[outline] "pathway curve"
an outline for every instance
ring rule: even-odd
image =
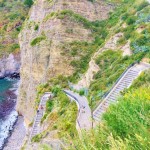
[[[101,118],[104,112],[106,112],[106,111],[110,104],[116,103],[119,96],[122,95],[119,93],[125,89],[130,87],[133,81],[134,80],[139,76],[141,72],[146,70],[149,69],[150,69],[150,64],[145,63],[141,63],[139,64],[135,64],[135,65],[128,68],[119,79],[115,85],[111,90],[107,96],[105,98],[99,105],[93,113],[93,116],[94,120],[99,121],[97,122],[101,121]]]
[[[79,129],[90,129],[92,126],[92,117],[91,110],[88,104],[88,101],[85,96],[80,96],[80,95],[69,90],[64,90],[64,91],[68,97],[72,99],[77,103],[78,109],[78,115],[76,124],[76,128]]]
[[[51,98],[49,97],[53,95],[49,92],[46,92],[42,97],[40,102],[38,110],[40,111],[38,112],[37,112],[34,122],[31,133],[29,139],[28,143],[29,142],[30,143],[32,138],[36,135],[40,133],[40,126],[41,120],[45,112],[46,106],[46,102]],[[42,109],[41,107],[42,105]]]

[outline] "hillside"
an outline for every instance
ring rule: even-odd
[[[8,0],[0,0],[0,57],[7,55],[11,53],[16,53],[20,51],[20,48],[18,40],[18,35],[21,29],[22,24],[24,21],[27,15],[29,8],[25,5],[23,1],[19,0],[18,1]]]
[[[23,28],[19,36],[19,40],[21,51],[22,62],[21,71],[21,82],[17,107],[19,113],[23,115],[27,126],[30,132],[32,128],[34,117],[37,111],[41,96],[46,92],[52,92],[54,96],[51,101],[48,101],[46,105],[46,111],[41,121],[40,129],[41,133],[32,138],[32,149],[50,149],[50,144],[55,150],[58,145],[64,149],[126,149],[147,149],[149,136],[148,134],[149,128],[148,120],[149,96],[148,98],[149,88],[149,73],[143,73],[135,82],[131,88],[124,91],[122,97],[116,105],[110,107],[104,115],[103,120],[98,127],[91,131],[83,132],[82,139],[79,139],[76,128],[77,108],[75,103],[71,102],[62,90],[71,88],[70,89],[87,97],[92,111],[101,102],[102,98],[112,87],[116,81],[130,64],[141,61],[150,63],[150,26],[149,22],[150,6],[148,2],[143,0],[132,0],[128,1],[116,0],[105,1],[101,0],[97,1],[84,0],[82,1],[78,0],[74,1],[64,0],[57,1],[37,0],[33,5],[30,11],[29,17],[24,23]]]
[[[76,80],[78,72],[84,72],[88,66],[88,64],[90,57],[93,53],[97,49],[99,45],[99,41],[96,40],[96,36],[101,30],[101,28],[97,27],[95,22],[95,18],[101,20],[107,18],[108,14],[111,10],[112,6],[107,4],[102,1],[95,2],[93,3],[87,0],[74,2],[66,1],[52,1],[38,0],[33,6],[30,11],[29,18],[24,24],[23,30],[21,32],[19,36],[19,40],[21,49],[22,65],[21,70],[21,82],[19,99],[18,108],[19,112],[25,116],[28,125],[32,120],[36,110],[35,108],[36,90],[39,85],[45,83],[49,80],[61,75],[65,77],[70,76],[71,80]],[[83,67],[82,69],[76,66],[77,62],[81,63]],[[29,104],[32,107],[28,108]],[[102,15],[104,9],[104,15]],[[83,52],[79,52],[80,49]],[[28,109],[26,112],[26,107]]]

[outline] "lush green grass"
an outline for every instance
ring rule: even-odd
[[[138,17],[141,12],[145,14],[149,11],[146,5],[138,1],[135,2],[134,0],[121,2],[120,0],[114,0],[112,1],[117,2],[120,4],[112,14],[111,12],[108,20],[91,22],[83,17],[69,10],[65,10],[61,12],[53,12],[46,17],[44,21],[55,18],[56,17],[60,19],[67,19],[75,22],[82,23],[85,28],[91,30],[93,39],[92,43],[75,41],[67,44],[62,47],[62,55],[68,55],[71,60],[71,65],[74,67],[75,71],[73,75],[67,78],[62,76],[56,77],[52,79],[46,84],[38,87],[37,104],[42,93],[47,91],[51,91],[56,95],[53,99],[47,103],[47,110],[42,122],[44,121],[49,122],[50,127],[44,132],[48,133],[54,130],[58,130],[58,137],[64,140],[64,138],[69,137],[65,141],[68,143],[72,143],[70,149],[85,149],[89,150],[98,149],[105,149],[103,150],[112,149],[146,149],[149,145],[148,141],[149,137],[148,131],[149,129],[148,120],[149,98],[147,93],[150,93],[150,88],[140,87],[143,83],[150,81],[146,74],[138,81],[134,83],[135,87],[140,88],[132,92],[130,88],[128,93],[125,92],[124,98],[122,98],[116,106],[112,106],[104,116],[104,120],[102,125],[89,133],[84,133],[80,141],[78,136],[76,136],[75,123],[77,112],[76,104],[70,102],[64,93],[60,89],[69,87],[68,81],[76,82],[80,77],[88,68],[88,63],[92,55],[98,48],[104,44],[106,39],[118,32],[124,32],[124,37],[118,41],[118,45],[124,45],[129,40],[131,40],[131,47],[134,53],[132,56],[128,56],[122,57],[122,54],[120,50],[113,51],[111,50],[106,51],[96,57],[96,64],[100,67],[100,71],[94,76],[94,80],[91,84],[89,90],[89,100],[93,99],[93,106],[95,106],[105,92],[109,90],[118,78],[128,66],[135,61],[139,61],[145,57],[150,57],[149,50],[144,51],[140,50],[136,52],[137,47],[134,46],[135,41],[139,47],[143,45],[149,46],[149,26],[147,22],[144,23],[144,31],[140,33],[137,32],[137,28],[143,25],[142,19]],[[121,27],[123,23],[127,24],[125,28]],[[135,19],[140,20],[138,24]],[[84,91],[80,91],[81,96]],[[147,10],[143,11],[143,7]],[[134,16],[137,12],[138,16]],[[129,15],[128,12],[132,12]],[[70,29],[68,32],[72,32]]]
[[[140,61],[142,58],[147,57],[145,58],[150,58],[150,36],[149,31],[150,27],[148,23],[148,15],[150,12],[150,6],[146,3],[141,1],[139,2],[140,1],[136,2],[131,5],[131,2],[127,3],[120,6],[115,10],[113,14],[111,14],[109,20],[106,20],[103,22],[105,27],[108,28],[110,24],[112,28],[117,20],[118,23],[120,20],[120,24],[126,24],[126,27],[122,27],[114,26],[119,28],[115,31],[118,33],[119,32],[123,32],[124,36],[119,39],[117,44],[119,45],[117,46],[124,45],[129,39],[131,42],[130,47],[133,52],[133,56],[128,56],[122,57],[121,51],[119,50],[114,51],[108,50],[99,55],[96,59],[96,64],[100,67],[100,71],[94,75],[94,80],[91,84],[89,90],[89,96],[88,96],[90,101],[93,100],[93,108],[102,97],[112,86],[119,77],[129,65],[135,61]],[[137,31],[141,26],[143,31],[139,32]],[[137,7],[141,7],[138,10]],[[130,14],[127,12],[131,12]],[[137,16],[136,14],[137,11]]]
[[[122,52],[118,50],[118,51],[107,50],[97,57],[96,62],[100,69],[94,76],[94,81],[90,83],[89,94],[88,96],[90,101],[93,100],[93,102],[92,107],[96,107],[95,106],[103,96],[104,94],[105,93],[110,90],[112,86],[117,80],[120,76],[126,69],[127,67],[136,61],[139,61],[147,54],[143,52],[129,56],[124,57],[122,56]],[[90,103],[91,105],[91,102]]]
[[[142,87],[138,89],[131,91],[125,95],[124,96],[123,98],[119,99],[119,103],[115,105],[112,105],[109,109],[104,115],[102,124],[100,126],[89,132],[83,133],[82,137],[79,139],[73,139],[73,143],[70,147],[69,149],[74,149],[91,150],[95,149],[96,150],[100,149],[105,150],[119,149],[128,150],[137,150],[141,149],[144,150],[149,149],[150,145],[150,136],[149,132],[150,126],[149,122],[150,118],[149,110],[150,108],[150,97],[149,95],[150,91],[150,87]]]
[[[131,86],[129,90],[131,89],[135,89],[140,87],[144,85],[147,86],[149,85],[150,81],[150,71],[148,71],[150,70],[146,71],[142,73],[141,74],[138,78],[138,79],[135,80]]]

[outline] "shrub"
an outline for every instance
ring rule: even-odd
[[[47,112],[51,112],[53,108],[54,104],[52,100],[48,100],[50,101],[47,101],[46,106],[46,110]]]
[[[33,3],[33,0],[25,0],[24,3],[26,5],[29,7],[31,7]]]
[[[137,19],[137,17],[133,16],[132,16],[128,18],[126,22],[127,22],[128,25],[131,25],[135,23]]]
[[[83,89],[79,91],[79,95],[83,96],[85,92],[84,89]]]
[[[32,40],[31,42],[31,46],[34,46],[42,41],[46,39],[46,37],[45,36],[42,36],[38,37]]]
[[[39,29],[39,25],[35,25],[34,29],[35,31]]]

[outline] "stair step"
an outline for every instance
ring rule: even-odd
[[[103,113],[101,113],[99,114],[95,112],[93,115],[94,116],[98,118],[100,118],[101,117]]]
[[[115,87],[118,88],[116,87],[125,88],[125,85],[121,83],[120,83]]]
[[[117,97],[116,99],[109,98],[108,100],[112,102],[113,103],[115,103],[117,101]]]
[[[119,97],[121,95],[119,94],[111,93],[109,96],[109,98],[115,99]]]
[[[139,71],[136,71],[131,69],[131,70],[128,71],[128,73],[132,73],[130,72],[135,73],[139,73]]]
[[[94,114],[93,118],[98,121],[100,121],[100,117],[95,115]]]
[[[140,73],[138,72],[128,72],[126,75],[126,76],[131,75],[136,76]]]
[[[96,111],[97,114],[105,112],[105,110],[101,108]]]

